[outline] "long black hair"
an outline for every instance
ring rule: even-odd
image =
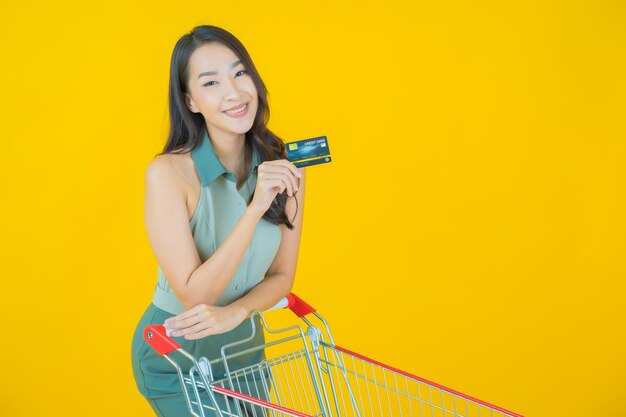
[[[156,155],[171,153],[188,153],[200,146],[206,124],[202,114],[191,112],[185,103],[185,95],[188,91],[189,69],[188,63],[191,55],[199,47],[205,44],[216,42],[228,47],[241,61],[255,84],[258,95],[258,108],[252,127],[245,135],[245,149],[256,149],[260,156],[261,162],[268,160],[287,159],[285,143],[267,128],[270,113],[267,98],[268,92],[251,58],[242,43],[231,33],[219,27],[208,25],[202,25],[195,27],[177,41],[171,56],[169,86],[169,108],[170,128],[168,138],[162,152]],[[286,191],[279,193],[263,216],[266,221],[276,225],[285,224],[290,230],[295,228],[288,218],[285,209],[288,197]],[[253,199],[254,191],[248,203]]]

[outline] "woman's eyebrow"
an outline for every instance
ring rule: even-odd
[[[202,77],[202,76],[217,75],[218,72],[216,71],[206,71],[204,72],[203,72],[198,75],[198,79]],[[231,64],[231,69],[235,67],[241,63],[241,62],[242,61],[238,60]]]

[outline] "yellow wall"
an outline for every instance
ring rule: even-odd
[[[162,148],[167,126],[166,98],[169,58],[176,39],[197,24],[214,24],[232,31],[246,45],[271,93],[271,128],[287,141],[327,134],[334,162],[309,169],[305,221],[296,290],[328,317],[338,341],[354,350],[528,416],[624,416],[625,363],[624,348],[625,207],[626,13],[623,1],[591,0],[583,1],[458,2],[326,1],[304,5],[297,2],[102,2],[4,2],[0,8],[3,150],[1,154],[3,287],[1,416],[149,416],[152,412],[136,390],[130,367],[130,338],[136,322],[150,300],[157,269],[143,225],[143,173],[152,156]]]

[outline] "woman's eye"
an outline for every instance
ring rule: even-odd
[[[210,81],[206,83],[202,86],[207,86],[214,85],[215,82],[216,84],[216,81]],[[236,75],[237,75],[241,73],[243,74],[247,73],[247,70],[241,70],[236,73]]]

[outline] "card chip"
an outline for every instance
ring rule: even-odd
[[[299,168],[331,162],[330,151],[326,136],[319,136],[317,137],[286,143],[287,155],[287,159]]]

